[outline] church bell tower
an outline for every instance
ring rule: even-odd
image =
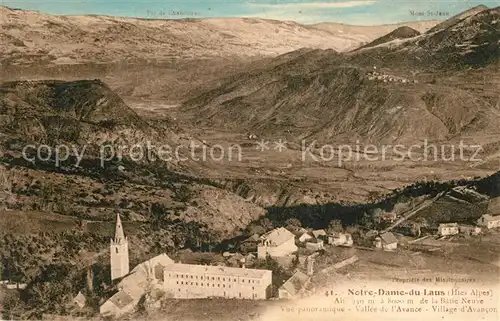
[[[128,241],[124,234],[123,228],[119,214],[117,214],[115,235],[114,239],[111,239],[110,249],[111,271],[111,281],[123,277],[129,273]]]

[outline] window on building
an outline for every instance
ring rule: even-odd
[[[218,284],[218,287],[220,287],[220,284]]]
[[[225,278],[223,278],[223,281],[225,281]]]
[[[212,287],[215,287],[215,284],[212,284]]]
[[[179,284],[179,281],[176,281],[176,284]]]
[[[196,286],[198,286],[198,282],[196,282]]]
[[[215,277],[212,276],[212,280],[215,280]]]
[[[118,248],[115,248],[116,252],[117,254],[118,252]]]
[[[231,287],[230,283],[228,287],[231,288]]]
[[[237,281],[235,277],[234,282],[236,282]]]
[[[219,280],[217,281],[220,281],[220,277],[216,278]]]
[[[180,292],[180,288],[178,288],[179,293]]]
[[[252,285],[252,290],[254,290],[254,287]]]
[[[224,289],[225,288],[225,284],[223,284]]]
[[[239,296],[241,299],[241,293],[240,291]]]
[[[191,275],[191,279],[193,279],[193,275]]]
[[[193,285],[193,282],[191,282],[191,285]]]

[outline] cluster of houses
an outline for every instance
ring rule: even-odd
[[[281,265],[292,266],[295,260],[296,266],[293,276],[278,288],[278,298],[283,299],[295,298],[303,293],[313,274],[315,259],[326,246],[352,247],[354,242],[350,233],[328,232],[322,229],[287,228],[279,227],[261,235],[254,234],[240,244],[240,250],[247,254],[225,252],[223,255],[229,264],[209,265],[187,264],[175,261],[165,254],[160,255],[140,264],[129,272],[128,241],[124,234],[119,215],[117,217],[116,234],[110,246],[112,281],[117,282],[118,292],[101,305],[101,315],[119,316],[132,311],[144,295],[153,289],[160,290],[169,298],[185,299],[219,297],[234,299],[266,300],[272,296],[272,270],[247,268],[253,261],[262,260],[271,257]],[[480,217],[475,225],[452,223],[439,224],[438,235],[443,237],[460,234],[475,235],[480,234],[483,228],[490,229],[500,227],[500,216],[489,213]],[[384,251],[395,251],[398,246],[398,238],[390,231],[382,232],[372,231],[373,246]],[[83,295],[79,294],[80,306],[85,304]]]
[[[462,224],[454,223],[445,223],[439,224],[438,231],[438,235],[443,236],[448,236],[460,234],[469,235],[478,235],[482,232],[482,228],[488,229],[499,228],[500,226],[500,215],[483,214],[477,221],[475,225]]]
[[[110,245],[112,281],[117,282],[118,292],[101,305],[100,311],[103,316],[120,316],[132,311],[144,295],[153,290],[161,290],[168,298],[185,299],[220,297],[231,299],[247,299],[256,300],[269,299],[272,295],[272,270],[247,268],[254,260],[264,260],[269,256],[273,258],[280,264],[290,265],[294,260],[299,260],[296,265],[304,267],[302,271],[296,267],[294,274],[278,290],[278,297],[286,299],[294,298],[304,290],[314,272],[314,259],[327,244],[335,246],[353,246],[353,239],[349,233],[328,233],[324,230],[308,230],[300,228],[292,232],[282,227],[274,229],[260,236],[255,234],[241,244],[249,251],[245,254],[224,252],[223,256],[227,261],[228,265],[209,265],[187,264],[174,261],[165,253],[140,264],[129,272],[128,241],[124,234],[120,218],[117,216],[115,236]],[[299,256],[297,252],[301,248],[310,254]]]
[[[281,227],[268,232],[258,238],[259,242],[257,246],[257,256],[260,260],[266,258],[268,255],[274,258],[289,256],[300,248],[304,248],[311,251],[318,251],[324,249],[326,245],[343,246],[349,247],[353,245],[353,240],[351,235],[347,233],[328,233],[323,229],[314,230],[302,228],[297,229],[292,232],[285,228]]]
[[[366,75],[368,79],[369,80],[374,81],[372,80],[381,81],[387,83],[389,82],[406,84],[407,83],[418,83],[418,81],[416,80],[410,80],[406,78],[387,74],[376,70],[375,66],[373,70],[366,73]]]

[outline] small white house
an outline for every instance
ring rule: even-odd
[[[391,232],[386,232],[375,238],[375,244],[374,244],[376,248],[381,248],[386,251],[391,251],[397,249],[398,240],[397,239]]]
[[[311,239],[313,240],[309,240],[306,244],[306,248],[310,250],[317,251],[324,249],[324,244],[323,240],[315,239]]]
[[[459,227],[458,223],[442,223],[444,224],[439,224],[438,230],[438,234],[442,236],[454,235],[459,234]]]
[[[480,226],[486,227],[488,229],[496,228],[500,227],[500,215],[496,215],[494,216],[489,214],[485,214],[478,219],[477,224]]]
[[[338,233],[336,234],[328,237],[328,243],[333,245],[336,246],[344,246],[351,247],[353,244],[353,239],[351,235],[352,234],[344,233]]]
[[[298,248],[295,243],[295,235],[286,229],[282,227],[280,227],[269,232],[261,237],[261,242],[257,249],[258,257],[260,259],[265,259],[269,255],[272,257],[280,257],[287,256],[298,250]]]
[[[309,240],[313,239],[313,236],[308,232],[303,233],[300,237],[298,238],[299,242],[303,243]]]
[[[459,225],[459,229],[460,233],[468,235],[478,235],[480,234],[482,230],[481,227],[476,226],[472,225]]]
[[[84,308],[86,304],[86,299],[84,295],[80,292],[74,297],[73,302],[80,308]]]

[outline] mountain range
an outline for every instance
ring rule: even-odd
[[[498,132],[499,98],[497,89],[499,84],[500,30],[494,26],[500,25],[500,8],[470,11],[460,19],[453,17],[436,30],[421,33],[408,27],[401,27],[367,45],[347,53],[339,53],[333,50],[312,50],[286,54],[268,62],[267,68],[244,72],[227,79],[225,83],[186,102],[183,107],[185,111],[197,113],[193,117],[198,123],[253,132],[268,136],[285,134],[292,139],[316,138],[320,137],[326,140],[351,141],[358,138],[367,141],[399,142],[426,139],[443,141],[463,135],[479,137]],[[482,87],[476,86],[471,90],[473,79],[478,79]]]
[[[88,15],[84,16],[60,16],[44,14],[36,11],[16,10],[0,5],[0,50],[3,54],[0,60],[3,65],[40,63],[69,64],[96,62],[105,63],[120,61],[167,61],[180,58],[187,59],[241,56],[271,56],[284,53],[305,47],[320,49],[331,48],[338,51],[353,49],[363,43],[368,42],[399,26],[391,25],[363,27],[329,23],[314,25],[303,25],[290,21],[281,21],[251,18],[161,20]],[[435,25],[438,21],[410,22],[413,28],[424,31]]]

